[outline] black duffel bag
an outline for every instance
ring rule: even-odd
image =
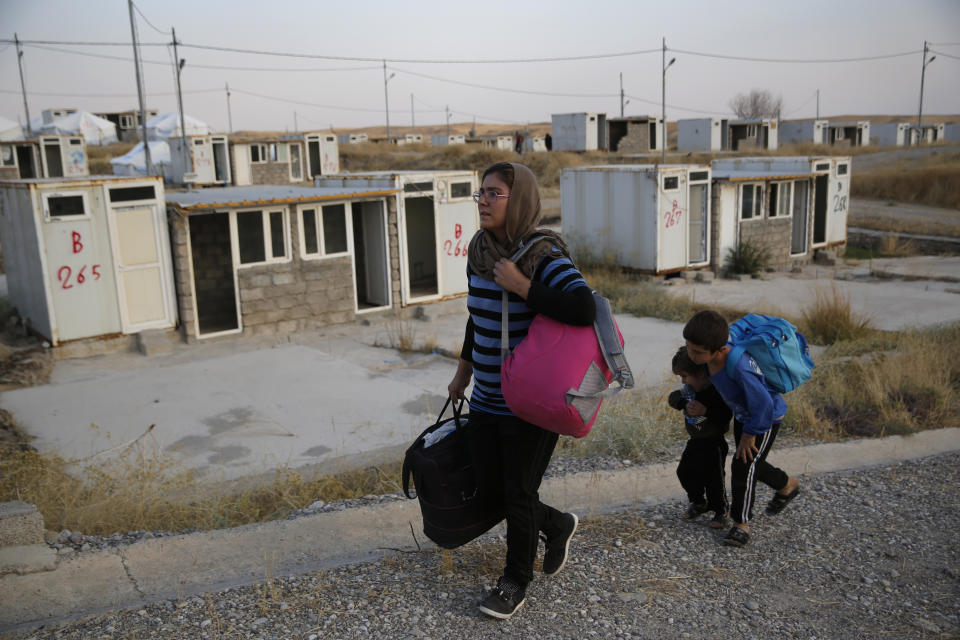
[[[468,448],[470,424],[468,415],[460,413],[462,402],[453,405],[454,418],[443,420],[443,416],[452,401],[448,398],[435,423],[424,431],[406,451],[402,471],[402,484],[405,495],[412,499],[409,482],[412,475],[421,510],[424,534],[440,547],[451,549],[461,546],[488,531],[505,517],[502,494],[479,491],[478,473],[484,472],[474,468]],[[453,427],[448,435],[430,445],[431,433]]]

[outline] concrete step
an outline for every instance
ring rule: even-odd
[[[170,329],[152,329],[142,331],[137,334],[137,348],[139,352],[148,357],[172,352],[175,344],[180,340],[179,334],[176,330]]]
[[[0,503],[0,547],[20,546],[38,544],[44,544],[44,528],[42,516],[34,505],[19,501]]]

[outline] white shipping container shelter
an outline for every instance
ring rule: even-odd
[[[515,140],[513,136],[507,135],[491,136],[483,136],[479,138],[483,147],[509,151],[515,150]]]
[[[307,133],[304,137],[306,147],[307,171],[308,179],[335,174],[339,173],[339,148],[336,135],[329,133]]]
[[[778,132],[778,121],[770,119],[752,119],[750,120],[731,120],[727,122],[728,133],[727,138],[728,144],[725,148],[731,150],[765,149],[774,150],[778,148],[779,137]]]
[[[870,139],[871,143],[877,146],[905,146],[910,144],[911,128],[911,124],[903,122],[892,122],[881,124],[872,124],[870,130]]]
[[[617,265],[649,273],[667,273],[708,265],[710,252],[711,169],[709,165],[613,165],[569,168],[561,175],[561,190],[564,238],[575,252],[584,252],[601,259],[612,258]]]
[[[827,120],[810,120],[806,121],[785,121],[781,122],[779,134],[780,143],[804,143],[823,144],[826,140],[826,132],[829,124]]]
[[[560,151],[582,151],[603,150],[607,149],[607,130],[605,113],[570,113],[566,114],[552,114],[551,121],[551,126],[553,142],[553,150]]]
[[[170,183],[179,185],[190,184],[197,186],[220,186],[230,184],[231,178],[228,143],[227,137],[223,135],[198,135],[183,137],[171,137],[167,139],[170,149],[170,160],[169,169],[164,176]]]
[[[871,132],[870,121],[859,121],[857,122],[830,122],[828,127],[827,138],[827,142],[832,145],[857,146],[867,146],[870,144]]]
[[[0,177],[29,179],[34,178],[77,178],[89,175],[87,149],[82,136],[64,135],[41,135],[34,139],[13,141],[0,143]]]
[[[462,134],[452,134],[450,135],[436,135],[432,137],[432,145],[437,146],[464,144],[466,143],[466,137]]]
[[[468,242],[479,228],[479,215],[471,194],[479,188],[476,171],[460,170],[429,171],[366,172],[348,173],[314,179],[316,187],[371,188],[397,189],[398,235],[400,252],[401,305],[434,301],[467,293],[466,260]]]
[[[935,143],[944,139],[945,133],[945,123],[930,123],[928,124],[922,124],[919,128],[915,125],[911,125],[911,145]]]
[[[353,133],[351,134],[341,134],[337,136],[338,144],[358,144],[369,141],[369,137],[367,133]]]
[[[302,139],[298,136],[283,136],[279,138],[263,138],[246,142],[235,142],[230,145],[232,152],[233,168],[232,183],[237,186],[260,184],[298,183],[311,180],[306,175],[304,169],[304,155]]]
[[[10,301],[30,328],[55,346],[68,341],[137,333],[143,330],[174,327],[177,320],[169,238],[167,231],[163,184],[159,177],[128,178],[99,176],[79,179],[37,179],[0,182],[0,226]]]
[[[944,127],[944,140],[951,141],[960,141],[960,124],[954,123],[947,123]]]
[[[423,138],[422,134],[407,133],[394,139],[395,144],[399,146],[410,144],[418,144],[423,142]]]
[[[546,152],[547,150],[545,140],[545,136],[524,136],[523,146],[524,150],[530,152]]]
[[[681,119],[677,121],[678,131],[678,151],[719,151],[728,147],[727,138],[728,134],[727,119],[717,118],[701,118],[697,119]]]

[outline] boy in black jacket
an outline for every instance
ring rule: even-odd
[[[726,496],[724,471],[728,447],[725,437],[732,417],[732,412],[716,389],[711,385],[705,366],[694,363],[690,358],[685,347],[681,347],[672,360],[672,371],[681,378],[682,388],[671,392],[668,398],[668,405],[683,412],[687,431],[690,437],[682,454],[677,470],[678,477],[689,498],[690,503],[684,515],[685,519],[693,520],[710,510],[715,514],[708,526],[717,529],[725,527],[728,505]]]

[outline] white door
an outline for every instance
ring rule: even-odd
[[[197,184],[212,184],[217,183],[212,147],[208,140],[201,138],[188,139],[191,145],[193,164],[193,172],[197,175]]]
[[[477,207],[470,199],[465,201],[451,202],[437,205],[438,217],[438,250],[440,254],[441,284],[441,295],[447,296],[466,292],[468,287],[466,275],[467,255],[467,245],[479,227]]]
[[[235,185],[240,186],[251,185],[250,156],[250,146],[246,144],[236,144],[232,147],[235,160]]]
[[[660,172],[658,235],[660,240],[657,253],[657,273],[687,267],[687,230],[689,214],[688,205],[687,175],[685,170],[664,170]]]
[[[115,258],[116,276],[122,322],[124,333],[134,333],[143,329],[168,327],[173,325],[171,298],[172,272],[161,236],[163,221],[162,211],[154,206],[135,207],[111,209],[111,226]]]
[[[708,261],[709,208],[708,204],[709,194],[709,183],[700,183],[689,186],[688,246],[688,263],[694,266]]]

